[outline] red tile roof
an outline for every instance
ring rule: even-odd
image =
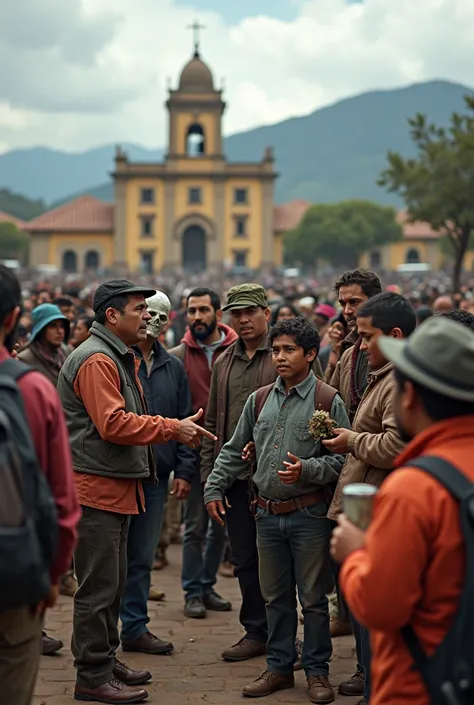
[[[430,224],[421,221],[409,222],[407,212],[404,210],[400,210],[397,214],[396,218],[398,223],[400,223],[403,227],[403,237],[405,240],[422,239],[432,239],[436,240],[442,237],[442,233],[433,230]]]
[[[0,222],[8,222],[12,223],[18,227],[19,229],[23,229],[25,225],[24,221],[21,220],[5,212],[0,210]]]
[[[114,225],[114,205],[100,200],[90,195],[85,195],[41,215],[25,225],[25,229],[30,232],[48,231],[53,232],[112,232]]]
[[[277,232],[285,232],[294,229],[300,222],[311,204],[309,202],[298,199],[281,205],[274,206],[274,230]]]

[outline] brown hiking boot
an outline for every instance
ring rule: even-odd
[[[364,676],[363,672],[358,670],[353,675],[349,680],[342,682],[339,686],[338,691],[341,695],[352,696],[363,696],[364,692]]]
[[[266,646],[263,642],[259,642],[247,636],[245,636],[236,644],[225,650],[220,656],[226,661],[236,662],[248,660],[266,654]]]
[[[292,688],[295,684],[293,674],[289,675],[284,675],[274,672],[266,670],[254,681],[243,688],[243,695],[247,697],[257,698],[267,696],[277,691]]]
[[[309,699],[312,703],[316,703],[322,705],[334,702],[335,698],[334,691],[329,681],[327,676],[317,676],[313,675],[307,677]]]
[[[330,621],[330,634],[331,638],[336,638],[344,636],[348,636],[352,635],[352,630],[351,625],[349,621],[343,621],[337,618],[335,618]]]

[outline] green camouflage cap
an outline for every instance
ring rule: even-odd
[[[239,309],[243,309],[251,307],[259,307],[268,308],[268,302],[266,290],[258,284],[249,283],[235,286],[228,291],[227,298],[227,303],[222,310],[226,311]]]

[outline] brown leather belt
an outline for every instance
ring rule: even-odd
[[[266,500],[259,496],[257,499],[257,505],[272,514],[284,514],[297,511],[323,500],[326,497],[325,492],[322,488],[321,490],[307,494],[285,501],[276,501]]]

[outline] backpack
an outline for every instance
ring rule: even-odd
[[[427,473],[444,486],[459,503],[459,511],[466,552],[466,567],[465,580],[458,607],[449,631],[432,656],[428,656],[424,651],[411,625],[407,625],[401,630],[405,643],[424,682],[432,705],[472,705],[474,701],[474,484],[470,481],[454,466],[446,460],[432,456],[425,456],[409,462],[410,467],[415,467]]]
[[[50,587],[50,567],[56,552],[58,537],[57,509],[50,487],[37,459],[35,447],[26,416],[23,399],[17,385],[18,380],[33,370],[15,358],[0,363],[0,569],[0,612],[27,605],[36,606],[48,594]]]

